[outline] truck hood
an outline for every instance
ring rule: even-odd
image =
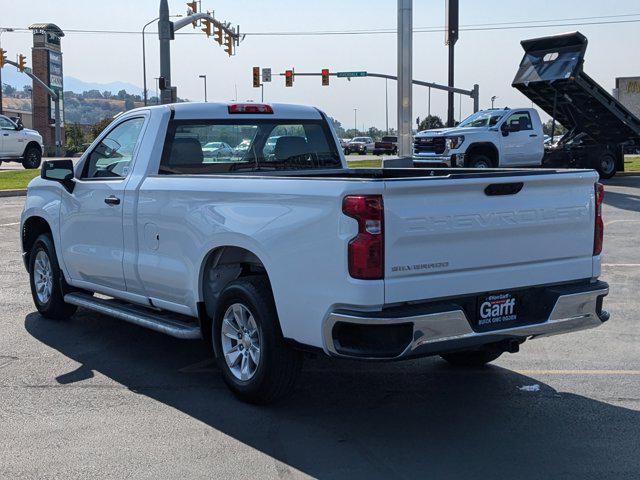
[[[38,131],[31,129],[25,128],[24,127],[23,132],[34,136],[41,137],[41,136]]]
[[[416,137],[431,137],[454,136],[463,136],[486,132],[489,129],[486,127],[474,127],[460,128],[454,127],[452,128],[445,128],[422,131],[417,133]]]

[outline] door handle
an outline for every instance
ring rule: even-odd
[[[532,137],[536,137],[539,135],[535,134],[531,134],[528,136]]]
[[[9,136],[9,134],[8,133],[4,133],[3,136]]]
[[[119,205],[121,202],[121,200],[113,195],[110,196],[105,198],[104,201],[106,204],[111,205]]]

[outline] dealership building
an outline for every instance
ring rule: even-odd
[[[622,77],[616,78],[615,87],[613,91],[613,96],[635,115],[640,118],[640,76],[634,77]]]

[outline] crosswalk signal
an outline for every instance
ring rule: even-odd
[[[1,48],[0,49],[0,68],[3,68],[7,59],[6,58],[6,51]]]
[[[285,83],[286,87],[292,87],[294,78],[293,70],[286,70],[285,73]]]
[[[217,41],[221,46],[223,43],[223,31],[221,27],[219,27],[216,29],[215,36],[215,41]]]
[[[201,29],[209,38],[212,34],[212,26],[211,22],[207,19],[203,19],[202,22],[204,25],[205,26]]]
[[[260,67],[253,67],[253,87],[258,89],[261,85],[260,78]]]
[[[229,56],[233,56],[234,44],[234,40],[233,36],[229,35],[227,35],[225,39],[225,52],[227,52]]]
[[[20,54],[18,56],[18,68],[20,72],[24,72],[24,71],[26,67],[26,58],[24,55]]]
[[[329,84],[329,69],[323,69],[322,72],[322,85],[324,86],[328,86]]]

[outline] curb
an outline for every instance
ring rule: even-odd
[[[19,189],[21,190],[0,190],[0,198],[11,197],[19,197],[26,196],[28,190],[24,189]]]
[[[633,177],[640,176],[640,172],[617,172],[614,178],[619,176],[620,177]]]

